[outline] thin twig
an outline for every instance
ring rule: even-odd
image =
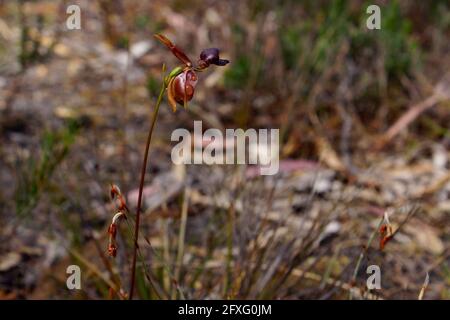
[[[360,268],[361,263],[367,251],[374,239],[384,220],[384,218],[382,218],[379,223],[377,227],[372,233],[366,244],[365,248],[362,250],[360,254],[352,276],[351,284],[354,285],[356,281],[356,278]],[[353,296],[353,292],[351,289],[349,292],[349,299],[352,300]]]
[[[418,298],[418,300],[422,300],[426,290],[429,284],[429,273],[427,272],[425,279],[420,292]]]
[[[410,124],[421,114],[443,100],[439,95],[436,94],[429,97],[423,101],[413,106],[405,113],[385,132],[380,141],[377,147],[381,149],[392,141],[394,137],[395,137]]]
[[[113,289],[114,292],[118,293],[120,292],[120,288],[116,286],[116,284],[97,268],[97,266],[89,261],[85,258],[77,251],[73,249],[67,248],[67,251],[72,255],[87,268],[100,279],[110,288]]]

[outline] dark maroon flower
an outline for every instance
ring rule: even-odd
[[[209,48],[203,50],[200,55],[200,61],[204,61],[208,65],[212,64],[220,66],[224,66],[229,63],[229,60],[222,59],[221,60],[219,56],[220,52],[218,48]]]
[[[212,64],[219,66],[224,66],[230,62],[228,60],[220,59],[219,55],[220,51],[216,48],[211,48],[205,49],[201,52],[199,61],[195,67],[193,65],[191,61],[184,52],[173,44],[168,38],[161,34],[155,34],[156,38],[170,49],[173,54],[183,63],[183,66],[173,69],[167,80],[168,98],[169,103],[175,113],[177,103],[186,107],[188,101],[190,101],[193,97],[198,78],[196,74],[197,71],[202,71],[209,67]]]

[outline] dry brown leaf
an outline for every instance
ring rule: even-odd
[[[319,137],[316,142],[320,159],[323,163],[325,163],[328,167],[337,171],[346,171],[346,169],[344,165],[338,155],[326,139]]]
[[[424,223],[417,221],[411,221],[411,224],[406,224],[404,228],[405,232],[413,236],[413,240],[418,247],[436,255],[442,254],[444,250],[444,245],[442,241],[438,235],[438,230]]]
[[[8,271],[9,270],[18,265],[21,260],[21,255],[15,252],[10,252],[0,258],[0,272]]]

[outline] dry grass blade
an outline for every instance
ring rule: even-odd
[[[424,296],[426,290],[429,284],[429,273],[427,272],[425,279],[420,292],[418,298],[418,300],[422,300]]]
[[[68,249],[69,253],[71,254],[78,260],[87,268],[94,274],[98,277],[116,293],[120,293],[120,288],[118,288],[114,282],[103,274],[94,264],[90,262],[86,259],[77,251],[72,249]]]
[[[185,189],[181,213],[181,222],[178,240],[178,246],[176,262],[175,271],[175,279],[176,283],[179,283],[180,279],[181,268],[183,264],[185,237],[187,221],[190,192],[190,190],[187,186]],[[176,291],[173,291],[172,296],[173,300],[176,296]]]

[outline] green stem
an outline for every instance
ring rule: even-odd
[[[132,300],[134,291],[135,281],[136,264],[138,247],[138,240],[140,219],[142,199],[143,190],[148,159],[149,150],[152,136],[160,106],[166,89],[166,85],[164,81],[163,83],[156,104],[151,120],[151,125],[148,133],[145,150],[143,164],[142,164],[140,181],[137,207],[136,212],[136,216],[134,238],[134,245],[132,265],[131,272],[130,280],[130,284],[129,299]]]

